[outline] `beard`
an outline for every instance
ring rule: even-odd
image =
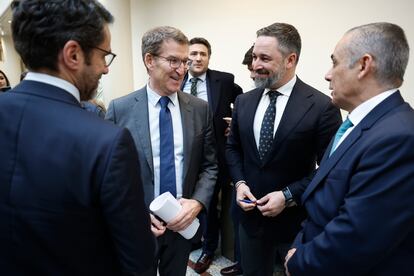
[[[278,68],[273,75],[270,75],[270,73],[268,70],[262,69],[256,70],[256,73],[261,74],[269,74],[267,77],[260,77],[256,76],[254,80],[255,85],[257,88],[266,89],[266,88],[271,89],[282,79],[285,74],[286,70],[283,68]]]

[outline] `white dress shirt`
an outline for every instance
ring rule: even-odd
[[[80,101],[80,94],[78,89],[71,83],[63,79],[46,74],[42,73],[30,72],[28,72],[24,80],[28,80],[40,82],[52,85],[60,88],[64,90],[72,95],[76,98],[79,103]]]
[[[207,86],[206,81],[206,72],[198,77],[199,79],[197,83],[197,97],[208,102]],[[190,94],[191,94],[191,84],[192,86],[191,80],[193,77],[190,73],[189,71],[188,73],[188,77],[186,82],[183,88],[183,92]]]
[[[397,91],[397,89],[392,89],[381,93],[376,96],[375,96],[364,102],[358,106],[348,115],[348,119],[353,123],[353,127],[348,128],[347,130],[338,142],[334,150],[338,147],[351,132],[368,114],[371,111],[379,104],[387,98]]]
[[[276,106],[276,113],[274,125],[273,136],[274,136],[276,132],[282,117],[284,111],[297,79],[295,75],[291,80],[276,90],[282,94],[277,97]],[[257,147],[259,149],[260,133],[261,125],[267,108],[270,102],[270,97],[266,94],[271,89],[265,89],[260,100],[256,110],[253,127],[254,135]]]
[[[148,112],[149,114],[149,124],[154,170],[154,196],[157,197],[160,193],[160,143],[159,120],[159,114],[161,107],[159,103],[160,95],[150,88],[152,87],[147,83]],[[174,145],[174,153],[176,177],[176,186],[177,198],[182,198],[183,170],[184,159],[183,150],[183,130],[178,97],[176,92],[169,96],[170,100],[168,107],[171,113],[173,129]]]

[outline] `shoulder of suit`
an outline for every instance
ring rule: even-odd
[[[113,99],[114,102],[118,103],[129,102],[133,99],[137,97],[141,96],[146,93],[146,87],[144,87],[140,89],[123,96],[122,96],[118,98]]]
[[[220,71],[208,69],[208,74],[210,74],[210,76],[221,78],[227,78],[235,80],[234,79],[234,75],[231,73]]]
[[[304,92],[314,96],[318,99],[326,101],[331,101],[331,99],[329,96],[313,87],[299,79],[298,77],[297,80],[293,89],[295,90],[296,89]]]

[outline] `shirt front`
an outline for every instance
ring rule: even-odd
[[[340,145],[351,132],[368,114],[371,111],[379,104],[398,90],[394,88],[395,89],[388,90],[381,93],[375,96],[364,102],[358,106],[348,115],[348,119],[353,123],[352,127],[348,128],[344,134],[338,142],[334,150]]]
[[[154,196],[157,197],[160,193],[160,142],[159,119],[159,115],[161,108],[159,101],[161,97],[158,93],[151,89],[150,85],[148,83],[146,88],[148,101],[149,124],[154,171]],[[183,153],[183,130],[179,102],[177,93],[167,96],[171,99],[168,105],[172,118],[174,145],[174,154],[176,178],[176,186],[177,198],[181,198],[182,196],[184,154]]]
[[[75,97],[76,98],[79,103],[80,101],[80,94],[78,89],[71,83],[63,79],[46,74],[42,73],[32,72],[28,72],[24,80],[27,80],[40,82],[55,86],[60,88],[64,90]]]
[[[274,136],[280,123],[282,116],[297,79],[295,75],[291,80],[276,90],[282,94],[277,97],[276,106],[276,114],[274,124],[273,136]],[[260,134],[261,127],[262,123],[266,110],[270,103],[270,98],[267,93],[271,90],[266,88],[263,93],[260,100],[256,110],[253,127],[254,135],[257,148],[259,148]]]
[[[199,79],[197,83],[197,97],[208,102],[207,86],[206,81],[206,72],[204,73],[198,77]],[[191,80],[193,77],[189,71],[188,73],[188,77],[183,88],[183,92],[190,94],[191,94],[191,84],[192,86]]]

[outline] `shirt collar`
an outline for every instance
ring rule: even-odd
[[[297,79],[296,75],[284,85],[278,88],[277,91],[283,95],[288,97],[291,95],[292,91]],[[272,89],[266,88],[264,92],[266,92],[263,94],[265,94],[270,91],[274,91],[274,89]]]
[[[203,82],[205,82],[206,78],[206,73],[208,72],[204,72],[203,74],[197,77],[197,78]],[[189,71],[188,74],[188,78],[187,82],[191,82],[189,81],[195,76],[192,76],[192,75]]]
[[[355,127],[367,114],[388,97],[397,91],[397,87],[392,89],[388,90],[381,93],[369,99],[358,106],[348,115],[349,120],[353,123]]]
[[[45,83],[50,85],[58,87],[66,91],[72,95],[76,98],[79,103],[80,101],[80,94],[78,89],[71,83],[63,79],[57,77],[42,73],[32,72],[28,72],[25,78],[25,80],[29,80],[34,81]]]
[[[149,82],[146,87],[147,93],[148,102],[154,106],[154,107],[158,104],[159,100],[161,97],[157,92],[150,87]],[[177,92],[174,93],[168,96],[173,105],[176,106],[178,101]]]

